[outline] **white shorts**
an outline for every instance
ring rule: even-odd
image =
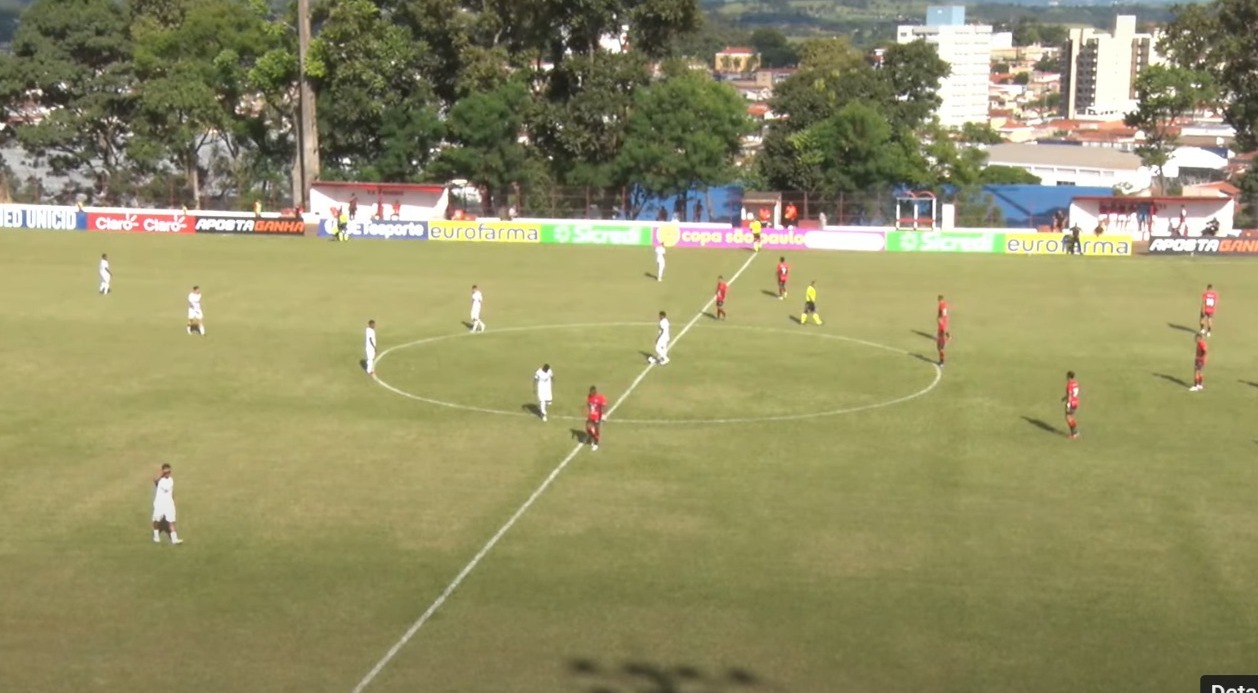
[[[662,339],[656,341],[655,350],[659,353],[665,353],[668,349],[669,344],[668,340]]]
[[[102,282],[109,282],[111,278],[110,274],[106,272],[100,272],[100,278]]]
[[[165,520],[172,523],[176,522],[176,507],[172,504],[161,506],[154,506],[152,522],[158,522],[164,519]]]
[[[537,397],[539,402],[551,402],[553,398],[551,390],[539,390],[537,393]]]
[[[376,358],[376,349],[367,349],[365,352],[366,361],[370,362],[374,362]]]
[[[202,310],[190,309],[187,311],[188,320],[199,320],[203,319]]]
[[[481,309],[478,307],[473,307],[470,313],[470,318],[474,321],[480,319]]]

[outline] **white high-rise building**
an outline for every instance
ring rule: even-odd
[[[1089,28],[1070,30],[1068,43],[1063,52],[1062,99],[1062,112],[1069,119],[1109,116],[1119,118],[1133,108],[1135,99],[1134,81],[1146,66],[1165,62],[1156,49],[1158,34],[1137,33],[1135,15],[1118,15],[1113,34]]]
[[[928,9],[926,25],[902,25],[897,28],[897,42],[902,44],[922,40],[935,46],[939,57],[949,64],[951,73],[941,81],[939,92],[942,102],[937,115],[944,126],[959,127],[967,123],[988,123],[989,91],[993,28],[989,25],[966,25],[964,6],[932,6]]]

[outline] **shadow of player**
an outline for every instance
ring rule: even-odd
[[[1153,373],[1153,376],[1157,377],[1182,387],[1189,387],[1188,383],[1181,378],[1161,373]]]
[[[932,340],[936,339],[936,335],[933,335],[923,331],[914,329],[910,331],[916,335],[920,336],[926,339]]]
[[[540,409],[537,404],[533,403],[527,403],[523,404],[521,408],[526,412],[537,418],[542,418],[542,415]]]
[[[1167,323],[1167,326],[1171,329],[1195,334],[1199,331],[1194,328],[1180,324],[1172,323]]]
[[[1065,435],[1065,433],[1056,427],[1046,422],[1041,419],[1024,416],[1021,416],[1022,419],[1029,424],[1043,431],[1056,435]]]

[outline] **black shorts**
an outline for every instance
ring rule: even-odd
[[[725,301],[723,300],[718,300],[720,299],[716,300],[715,305],[718,308],[723,308]]]
[[[806,313],[815,313],[816,309],[815,302],[811,301],[806,301],[805,304],[804,309]]]
[[[753,239],[756,243],[761,241],[761,233],[753,233]]]

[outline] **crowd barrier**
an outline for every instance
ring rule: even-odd
[[[574,220],[523,219],[519,220],[441,220],[415,221],[351,220],[346,231],[351,238],[445,242],[632,246],[661,245],[668,248],[750,248],[754,240],[749,229],[724,224]],[[336,234],[336,221],[329,219],[310,220],[265,213],[91,208],[0,204],[0,227],[38,230],[175,234],[304,235],[309,227],[317,236],[328,237]],[[905,231],[889,227],[829,226],[818,229],[765,229],[761,235],[761,248],[768,251],[829,250],[856,252],[1009,254],[1013,255],[1053,255],[1067,252],[1062,235],[1037,232],[1033,229],[978,228],[943,231]],[[1147,251],[1152,254],[1185,255],[1195,254],[1258,255],[1258,239],[1169,238],[1153,240]],[[1129,235],[1084,236],[1081,240],[1083,255],[1125,257],[1134,255],[1136,243]]]

